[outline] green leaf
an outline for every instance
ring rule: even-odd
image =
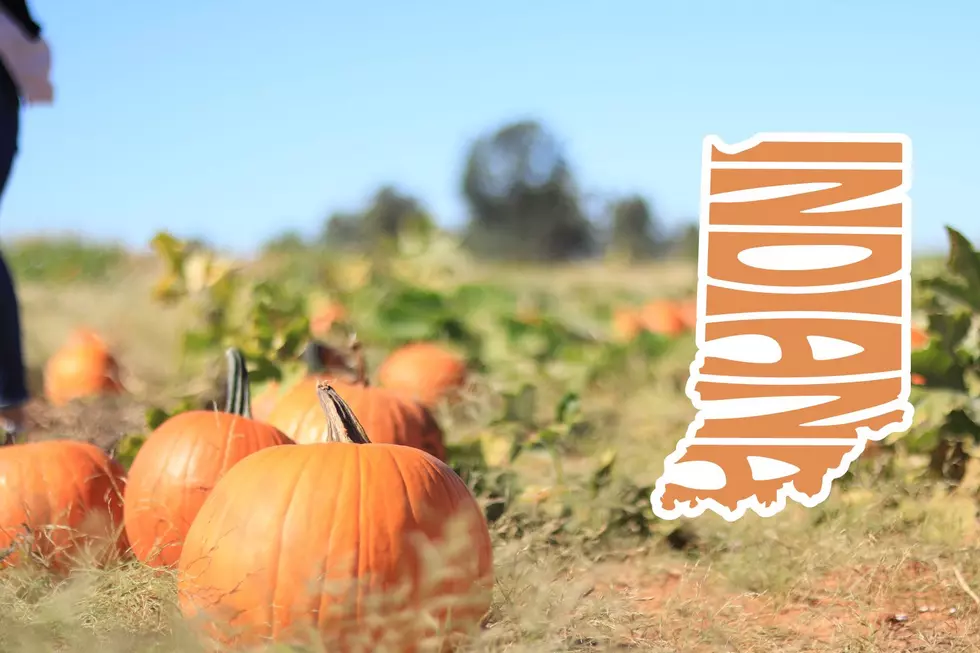
[[[147,428],[152,431],[156,429],[171,417],[169,413],[158,407],[152,407],[146,410],[145,417]]]
[[[967,388],[964,379],[965,369],[961,362],[953,357],[943,346],[940,342],[933,340],[924,348],[911,353],[911,372],[924,376],[928,388],[945,388],[965,392]]]
[[[972,312],[963,310],[952,312],[933,312],[928,315],[928,330],[931,337],[939,336],[943,342],[947,351],[951,352],[960,345],[969,332],[972,322]]]
[[[142,434],[131,434],[123,437],[117,444],[115,448],[114,455],[115,459],[128,471],[131,466],[133,461],[146,440],[146,436]]]
[[[555,421],[560,424],[568,424],[580,415],[581,403],[579,395],[575,392],[569,391],[563,395],[556,406]]]
[[[598,464],[590,476],[589,487],[593,497],[597,496],[601,490],[608,486],[612,478],[612,474],[617,458],[616,450],[606,450],[600,454]]]
[[[949,239],[950,247],[947,267],[965,280],[972,295],[980,296],[980,261],[972,244],[962,234],[952,227],[946,226]]]
[[[504,415],[500,422],[513,422],[530,426],[534,424],[537,404],[537,391],[535,387],[529,384],[524,384],[517,393],[505,393],[503,396],[505,404]]]

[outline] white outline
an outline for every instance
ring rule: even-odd
[[[694,406],[701,403],[700,393],[695,391],[696,384],[707,379],[699,373],[704,364],[705,326],[708,322],[728,321],[715,319],[705,320],[707,288],[710,281],[707,274],[708,235],[713,231],[753,231],[752,227],[709,226],[710,184],[711,170],[724,168],[787,169],[903,169],[902,226],[897,232],[903,236],[901,272],[897,275],[889,275],[888,281],[902,280],[902,317],[886,320],[901,323],[902,370],[885,375],[901,377],[901,389],[895,403],[904,403],[902,420],[875,431],[865,427],[856,428],[854,440],[775,438],[695,438],[697,431],[704,426],[704,416],[699,412],[690,424],[685,435],[664,461],[664,473],[657,481],[651,496],[652,510],[657,517],[666,520],[697,517],[710,510],[730,522],[741,519],[750,509],[761,517],[771,517],[784,510],[788,498],[808,508],[817,506],[829,497],[834,481],[840,478],[863,452],[869,440],[880,440],[894,433],[903,432],[911,428],[914,410],[909,400],[911,385],[910,357],[911,313],[911,225],[912,143],[908,135],[892,133],[762,133],[729,146],[716,134],[703,139],[701,176],[696,341],[698,351],[690,367],[690,373],[685,392]],[[679,462],[689,447],[696,444],[717,446],[752,445],[781,446],[854,445],[844,456],[839,466],[825,473],[820,493],[810,497],[798,491],[790,480],[776,491],[775,501],[766,506],[754,495],[738,502],[734,511],[711,498],[676,503],[674,510],[665,510],[662,501],[666,488],[667,468]],[[763,142],[826,142],[901,143],[903,150],[902,164],[874,163],[829,163],[715,162],[711,160],[713,146],[725,154],[735,154],[759,145]],[[816,317],[813,313],[787,312],[778,314],[780,318]],[[862,316],[851,314],[848,318],[881,322],[883,316]],[[749,314],[732,314],[728,320],[745,319]],[[840,377],[826,377],[823,382],[842,382]],[[820,291],[844,290],[840,284]],[[840,233],[864,233],[841,227]],[[837,319],[845,318],[842,314],[824,313]],[[873,375],[852,375],[850,380]],[[742,381],[739,377],[720,377]],[[785,385],[789,379],[777,379]],[[803,229],[791,231],[805,233]]]

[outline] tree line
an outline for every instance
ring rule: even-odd
[[[557,262],[606,256],[626,263],[665,257],[697,257],[697,224],[693,221],[672,232],[666,230],[654,213],[648,200],[640,195],[612,198],[590,212],[559,139],[538,121],[526,120],[507,124],[479,137],[470,145],[459,184],[469,214],[460,236],[464,246],[476,256],[487,259],[532,262]],[[332,250],[367,251],[390,245],[408,233],[424,234],[438,227],[421,201],[390,185],[379,189],[360,212],[336,212],[326,218],[315,244]],[[308,245],[299,234],[289,231],[265,245],[267,252]]]

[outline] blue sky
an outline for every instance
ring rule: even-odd
[[[512,118],[540,117],[564,140],[584,192],[603,195],[638,191],[648,196],[667,225],[697,215],[701,139],[715,132],[731,143],[761,131],[896,131],[910,134],[914,150],[913,211],[916,249],[942,247],[944,222],[980,237],[980,214],[966,199],[979,183],[967,158],[980,149],[980,88],[978,84],[980,3],[965,0],[937,3],[868,0],[772,1],[548,0],[339,2],[335,0],[184,0],[172,3],[33,0],[33,11],[47,32],[54,56],[57,105],[25,112],[20,154],[0,212],[0,237],[64,229],[141,245],[160,227],[243,251],[287,227],[313,234],[330,210],[359,208],[378,185],[391,181],[422,198],[443,224],[458,224],[466,216],[457,181],[468,141]]]

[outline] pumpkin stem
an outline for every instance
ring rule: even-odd
[[[234,415],[251,419],[250,392],[247,365],[243,353],[237,348],[232,347],[226,350],[227,370],[227,394],[225,412]]]
[[[327,381],[319,381],[316,387],[317,396],[327,421],[328,428],[324,438],[324,442],[336,442],[358,444],[370,444],[367,434],[356,416],[348,405]]]

